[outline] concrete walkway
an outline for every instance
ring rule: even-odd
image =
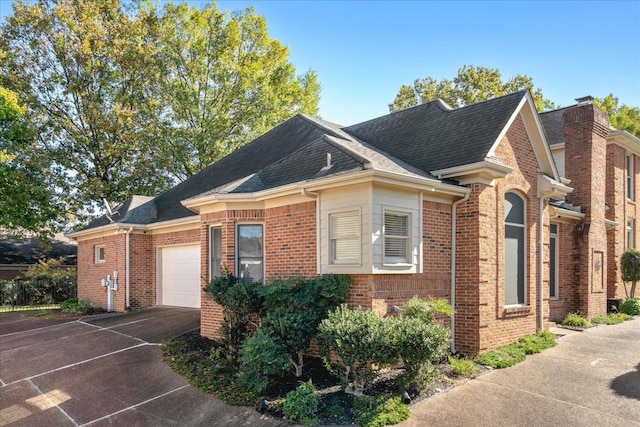
[[[0,426],[212,426],[281,426],[282,421],[262,416],[251,408],[231,407],[191,386],[183,377],[175,373],[163,362],[160,343],[200,327],[200,310],[159,307],[125,314],[110,314],[75,320],[56,319],[50,320],[34,318],[18,314],[3,314],[0,318]]]
[[[640,318],[618,325],[597,327],[584,332],[574,332],[561,329],[556,330],[566,335],[559,340],[559,345],[538,355],[527,356],[526,361],[510,368],[492,371],[412,408],[412,417],[399,426],[528,426],[640,426]]]

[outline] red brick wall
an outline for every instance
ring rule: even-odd
[[[155,255],[152,242],[152,236],[148,234],[139,234],[131,233],[130,239],[130,308],[135,309],[145,308],[155,306],[157,301],[156,288],[156,264],[154,263]]]
[[[574,308],[586,317],[594,317],[606,313],[607,279],[607,240],[605,224],[606,140],[609,130],[609,122],[606,113],[590,103],[565,110],[562,119],[562,128],[565,141],[565,154],[566,176],[575,190],[566,197],[567,202],[580,207],[585,214],[583,220],[574,226],[570,236],[572,258],[568,268],[571,273],[566,279],[570,289],[568,307]]]
[[[118,280],[119,290],[114,292],[114,310],[123,312],[125,303],[125,234],[114,234],[78,242],[78,299],[86,301],[97,307],[107,308],[107,291],[101,285],[101,280],[106,279],[107,275],[113,275],[114,270],[119,272]],[[105,263],[95,263],[95,246],[105,246]]]
[[[566,278],[570,273],[567,269],[571,262],[572,257],[568,243],[570,243],[569,234],[573,229],[573,225],[560,223],[556,225],[558,226],[558,282],[558,299],[549,299],[549,321],[562,320],[571,309],[571,300],[568,296],[570,288]],[[545,271],[545,285],[548,289],[549,259],[548,240],[545,249],[545,256],[546,260]],[[548,227],[544,234],[548,236]]]
[[[537,289],[539,242],[539,200],[537,196],[537,177],[539,166],[522,120],[518,116],[496,149],[495,155],[504,164],[513,168],[512,172],[492,186],[472,183],[470,200],[459,205],[457,215],[456,297],[456,349],[462,353],[474,354],[512,342],[519,337],[536,331],[538,303]],[[504,297],[505,280],[504,261],[504,194],[510,191],[516,193],[525,200],[526,228],[526,307],[505,308]],[[547,217],[546,201],[543,214]]]
[[[607,297],[612,298],[625,298],[624,284],[622,280],[619,267],[620,257],[627,247],[627,221],[633,218],[636,222],[635,230],[636,234],[636,248],[639,247],[637,238],[638,234],[638,217],[637,212],[638,181],[637,176],[640,169],[639,158],[634,156],[635,177],[634,181],[635,187],[633,200],[627,199],[627,182],[626,178],[627,152],[624,148],[616,144],[608,144],[607,149],[606,176],[606,202],[609,208],[606,212],[606,218],[619,224],[607,230]]]

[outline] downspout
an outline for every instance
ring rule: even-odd
[[[129,257],[130,249],[130,234],[134,227],[130,227],[126,232],[125,260],[125,267],[126,271],[125,282],[126,295],[125,310],[130,310],[130,255]]]
[[[306,188],[302,188],[301,191],[302,196],[314,199],[316,200],[316,248],[317,270],[318,274],[322,274],[321,268],[320,249],[320,214],[321,216],[320,207],[320,202],[319,193],[315,192],[309,192]]]
[[[543,300],[544,302],[543,292],[544,254],[544,220],[543,216],[544,210],[544,202],[545,196],[540,195],[539,200],[539,261],[538,284],[538,329],[544,330]]]
[[[456,235],[457,223],[457,206],[462,203],[468,201],[470,197],[470,193],[467,193],[466,195],[452,204],[451,249],[451,277],[450,281],[451,285],[450,298],[450,303],[453,310],[451,317],[451,353],[456,353],[455,342],[455,322],[456,292],[456,263],[457,241]]]

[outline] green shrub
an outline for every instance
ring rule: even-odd
[[[281,375],[285,372],[289,366],[289,361],[283,348],[280,344],[274,341],[271,336],[259,328],[256,334],[246,339],[240,351],[240,355],[241,369],[237,376],[238,382],[238,386],[256,394],[261,394],[267,388],[269,377]]]
[[[620,305],[619,310],[621,312],[633,316],[640,315],[640,296],[635,298],[630,298],[626,300]]]
[[[624,321],[632,319],[632,316],[625,313],[611,313],[604,316],[599,316],[592,319],[592,323],[598,324],[613,325],[623,323]]]
[[[519,338],[517,345],[527,354],[534,354],[539,353],[548,348],[556,346],[557,344],[554,334],[552,332],[540,330],[536,334],[523,337]]]
[[[397,424],[409,418],[410,416],[410,409],[402,400],[399,396],[385,395],[376,397],[360,396],[354,401],[354,413],[359,426],[368,427],[382,427],[388,425]]]
[[[393,337],[389,335],[393,329],[386,325],[395,318],[382,319],[376,316],[372,311],[359,308],[351,309],[346,305],[342,305],[329,313],[328,317],[322,321],[318,327],[317,343],[323,352],[326,361],[329,354],[333,352],[338,358],[336,364],[326,364],[336,373],[341,376],[343,383],[361,391],[372,385],[376,375],[376,370],[397,362],[398,357],[394,346]]]
[[[451,371],[454,375],[471,376],[475,375],[477,372],[477,368],[475,364],[472,360],[465,358],[460,358],[452,355],[448,355],[448,360],[451,366]]]
[[[576,313],[568,313],[562,321],[562,325],[576,327],[587,328],[591,327],[590,321],[584,317]]]
[[[511,344],[509,345],[499,347],[494,350],[478,355],[475,360],[477,363],[495,368],[504,368],[512,366],[525,360],[526,356],[524,350],[518,345]]]
[[[309,420],[315,416],[318,406],[318,401],[315,388],[311,380],[307,382],[303,383],[295,390],[289,392],[286,396],[283,402],[283,413],[288,419],[295,420]]]
[[[404,386],[407,390],[418,391],[424,390],[434,378],[437,373],[431,365],[433,361],[440,359],[446,352],[449,346],[450,334],[449,330],[440,325],[424,323],[420,318],[405,317],[404,313],[400,319],[391,318],[391,332],[393,336],[393,345],[398,353],[398,357],[404,362],[405,372],[398,378],[400,385]]]

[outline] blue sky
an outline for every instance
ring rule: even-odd
[[[517,74],[526,74],[534,78],[535,86],[541,88],[547,98],[562,106],[573,104],[575,98],[587,95],[602,97],[612,93],[629,106],[640,106],[640,1],[291,1],[260,1],[227,0],[217,2],[222,9],[235,10],[254,5],[258,14],[266,17],[270,35],[289,47],[291,61],[301,73],[311,69],[316,70],[321,86],[320,114],[325,120],[348,125],[386,114],[400,86],[428,76],[438,79],[454,77],[461,66],[470,65],[499,68],[505,80]],[[0,0],[0,15],[10,14],[10,1]],[[193,5],[202,6],[206,0],[190,0]]]

